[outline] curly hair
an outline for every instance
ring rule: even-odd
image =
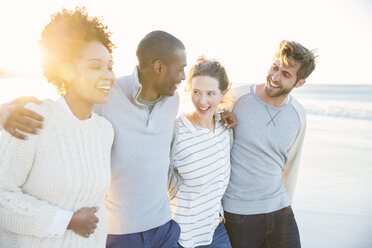
[[[227,75],[225,68],[216,60],[210,59],[206,59],[205,56],[199,56],[196,64],[192,66],[189,73],[187,83],[187,89],[190,90],[191,88],[192,80],[194,77],[201,76],[209,76],[218,80],[219,84],[219,88],[222,93],[226,93],[229,89],[231,84]]]
[[[47,80],[49,82],[56,86],[59,92],[62,93],[63,89],[63,83],[66,82],[66,79],[72,76],[74,72],[73,64],[75,59],[79,56],[86,43],[92,41],[98,41],[107,48],[111,56],[112,50],[116,46],[110,41],[111,32],[107,31],[107,26],[103,25],[100,18],[96,17],[89,17],[85,8],[76,7],[74,11],[65,9],[52,15],[51,20],[44,28],[41,34],[41,38],[38,42],[43,53],[43,58],[41,66],[43,70],[43,74]]]

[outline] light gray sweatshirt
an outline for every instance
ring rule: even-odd
[[[231,166],[232,170],[229,184],[223,199],[223,204],[225,211],[237,214],[259,214],[272,212],[283,208],[290,205],[290,199],[293,194],[294,185],[296,180],[300,157],[301,149],[303,142],[305,130],[305,112],[301,105],[294,99],[290,97],[286,105],[279,107],[272,106],[261,100],[253,91],[252,84],[250,93],[244,95],[238,99],[234,107],[233,112],[237,118],[238,124],[235,128],[234,133],[234,142],[231,154]],[[290,190],[289,194],[282,182],[283,173]]]
[[[176,92],[174,97],[164,97],[157,102],[150,114],[146,106],[138,102],[137,98],[142,88],[139,82],[136,68],[133,74],[119,78],[114,86],[109,103],[99,106],[94,110],[106,118],[112,123],[115,133],[111,156],[111,163],[112,175],[111,184],[106,199],[108,222],[108,234],[126,234],[146,231],[164,224],[171,219],[170,203],[167,193],[167,176],[169,164],[169,157],[174,121],[177,113],[179,98]]]

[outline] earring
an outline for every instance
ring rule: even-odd
[[[67,92],[66,83],[64,82],[63,81],[58,89],[58,93],[63,96],[66,95]]]

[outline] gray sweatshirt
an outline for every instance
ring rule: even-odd
[[[304,135],[305,113],[302,107],[291,96],[286,105],[279,107],[272,106],[261,100],[254,92],[251,85],[251,92],[240,97],[237,101],[234,107],[233,112],[238,120],[238,124],[234,131],[234,142],[231,154],[231,166],[232,170],[229,185],[223,199],[223,204],[225,211],[237,214],[256,214],[269,213],[283,208],[290,205],[290,200],[287,194],[286,188],[282,182],[283,170],[286,178],[287,173],[294,173],[294,178],[287,178],[292,187],[296,179],[299,162],[300,153]]]
[[[114,86],[109,103],[99,106],[95,110],[106,118],[112,123],[115,133],[111,156],[111,163],[112,175],[111,184],[106,199],[108,222],[108,234],[126,234],[146,231],[164,224],[171,219],[170,203],[167,193],[167,176],[169,164],[169,157],[174,121],[177,113],[179,98],[177,93],[172,97],[164,97],[156,103],[151,113],[146,106],[138,102],[137,98],[142,88],[139,82],[136,68],[133,74],[119,78]]]

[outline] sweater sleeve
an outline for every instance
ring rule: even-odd
[[[295,140],[291,147],[288,151],[288,160],[286,164],[283,169],[283,182],[287,190],[288,198],[292,202],[298,175],[301,156],[302,149],[306,128],[306,115],[305,111],[301,105],[293,98],[293,105],[297,112],[298,112],[301,123],[301,125]]]
[[[0,136],[0,223],[0,227],[15,233],[25,235],[30,235],[40,237],[44,237],[48,229],[52,223],[59,208],[37,198],[22,191],[22,186],[27,180],[28,175],[32,169],[35,156],[38,139],[38,135],[29,135],[29,140],[21,140],[13,137],[8,133],[4,131]]]

